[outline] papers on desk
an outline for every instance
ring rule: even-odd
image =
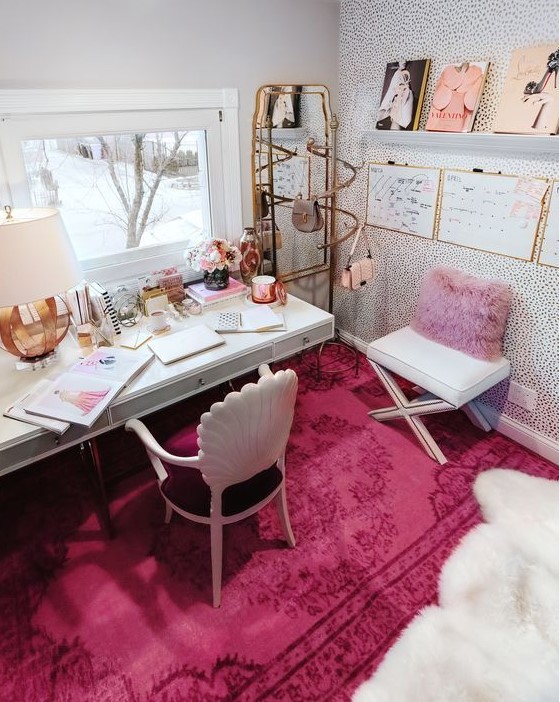
[[[240,333],[245,332],[249,333],[286,330],[285,320],[283,314],[273,311],[268,305],[264,305],[241,312],[230,312],[218,313],[214,327],[217,332],[222,333]]]
[[[23,402],[21,406],[27,414],[51,418],[90,427],[99,417],[118,393],[154,358],[147,350],[135,351],[111,347],[104,347],[84,358],[58,377],[54,379],[45,386],[37,386]]]

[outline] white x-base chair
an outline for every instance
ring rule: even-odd
[[[390,407],[374,410],[367,414],[380,422],[395,419],[404,419],[412,430],[426,452],[441,465],[448,461],[422,421],[422,416],[451,410],[462,409],[474,424],[485,431],[489,431],[491,426],[475,403],[475,398],[510,375],[510,362],[503,357],[493,360],[481,360],[427,338],[407,326],[370,343],[367,349],[367,359],[395,404]],[[399,376],[415,384],[422,394],[409,401],[393,375]]]

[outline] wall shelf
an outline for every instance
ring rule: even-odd
[[[533,135],[499,134],[480,132],[454,133],[415,131],[368,130],[363,133],[363,137],[388,144],[427,149],[437,149],[462,152],[501,153],[506,156],[515,157],[530,157],[537,154],[539,158],[558,159],[559,139],[558,135]]]

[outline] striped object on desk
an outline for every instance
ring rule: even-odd
[[[89,284],[93,291],[102,297],[104,306],[104,313],[110,321],[115,334],[121,334],[121,326],[115,309],[111,297],[106,289],[102,285],[97,282],[93,282]]]

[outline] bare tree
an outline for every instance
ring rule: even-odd
[[[119,161],[116,147],[110,145],[106,138],[102,136],[97,137],[102,147],[113,185],[124,210],[124,217],[115,217],[125,226],[127,234],[126,249],[137,247],[148,225],[157,219],[151,214],[155,196],[165,172],[170,168],[177,157],[183,140],[188,132],[180,133],[174,131],[174,141],[171,147],[165,148],[160,144],[158,150],[158,157],[152,159],[151,168],[151,176],[147,178],[147,169],[145,161],[145,152],[146,134],[134,134],[130,137],[132,144],[133,188],[129,188],[129,179],[125,182],[117,167]]]

